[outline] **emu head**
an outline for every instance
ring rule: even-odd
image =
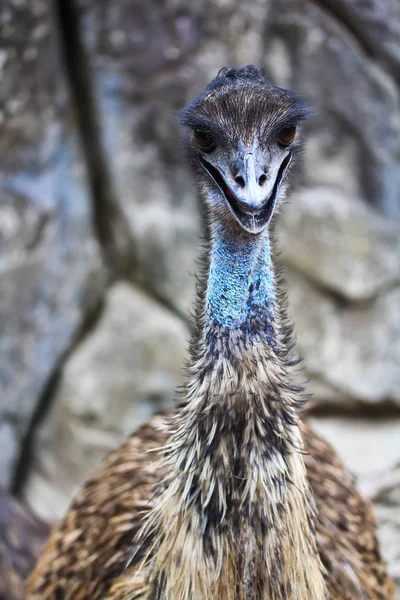
[[[190,161],[196,169],[201,191],[206,201],[211,217],[211,222],[223,220],[227,226],[243,230],[251,234],[259,234],[265,229],[270,220],[276,206],[285,194],[288,174],[301,148],[297,126],[300,121],[310,116],[310,110],[300,98],[292,92],[274,86],[262,76],[258,68],[252,65],[241,68],[224,68],[199,97],[195,99],[182,111],[181,123],[191,131],[186,142]]]

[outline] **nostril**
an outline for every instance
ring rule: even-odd
[[[263,186],[266,181],[266,175],[264,174],[262,174],[259,179],[259,185],[262,186]]]
[[[235,176],[235,180],[238,185],[242,188],[246,187],[245,186],[245,182],[243,177],[239,175],[237,176]]]

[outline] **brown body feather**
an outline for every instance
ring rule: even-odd
[[[380,556],[370,505],[360,496],[332,450],[300,421],[301,391],[292,377],[291,330],[287,322],[281,282],[276,282],[271,256],[270,216],[278,196],[284,197],[283,180],[298,146],[294,124],[308,113],[297,97],[266,82],[255,68],[227,69],[185,110],[183,122],[198,134],[200,125],[208,129],[191,138],[189,150],[207,206],[206,234],[208,239],[200,275],[195,320],[182,402],[167,422],[156,416],[107,460],[94,477],[87,483],[51,539],[29,585],[28,600],[392,600],[393,589]],[[277,144],[276,135],[291,136],[292,146]],[[261,209],[252,212],[251,204],[261,202]]]
[[[44,523],[31,514],[28,508],[6,492],[0,490],[0,600],[25,600],[25,580],[33,569],[43,545],[49,534],[49,527]]]
[[[28,598],[32,600],[133,600],[132,575],[143,557],[143,551],[127,566],[131,556],[134,542],[143,520],[143,512],[151,508],[155,485],[163,475],[156,466],[160,456],[156,449],[166,444],[168,427],[163,417],[155,416],[120,448],[109,456],[105,463],[87,483],[74,502],[67,516],[52,534],[30,584]],[[376,526],[369,502],[362,498],[356,489],[352,478],[342,465],[331,447],[314,433],[307,425],[302,425],[307,453],[305,457],[308,478],[315,496],[317,511],[315,523],[319,551],[327,570],[326,575],[330,600],[388,600],[394,598],[393,585],[387,576],[376,536]]]

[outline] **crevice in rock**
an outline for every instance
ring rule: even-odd
[[[390,397],[379,400],[374,399],[369,402],[364,397],[355,395],[344,388],[327,380],[320,372],[305,368],[307,374],[306,391],[310,382],[315,383],[329,387],[332,392],[341,397],[341,401],[335,400],[330,400],[327,402],[323,400],[318,400],[318,395],[314,394],[311,395],[309,405],[306,405],[305,414],[310,415],[333,417],[347,416],[357,418],[363,417],[377,420],[392,416],[395,417],[400,417],[400,404]]]
[[[135,255],[134,246],[127,224],[117,202],[107,158],[102,143],[102,128],[95,98],[93,79],[81,30],[81,13],[75,0],[56,0],[55,7],[64,65],[76,118],[91,188],[94,230],[103,252],[104,260],[110,271],[111,282],[121,279],[141,285],[132,274],[132,261]],[[142,286],[145,293],[187,324],[189,320],[172,302],[149,286]]]
[[[355,10],[351,6],[337,0],[312,0],[323,11],[338,22],[351,36],[354,39],[365,55],[374,60],[379,60],[385,68],[387,73],[399,81],[400,79],[400,66],[396,60],[388,53],[382,45],[378,47],[372,40],[369,34],[370,29],[367,22],[360,21]]]
[[[364,53],[371,58],[376,58],[376,50],[369,38],[358,24],[354,16],[349,9],[337,2],[337,0],[311,0],[332,18],[340,24],[351,36],[361,48]]]
[[[55,5],[55,13],[65,73],[75,114],[81,143],[88,174],[92,201],[94,230],[102,249],[105,262],[111,271],[123,275],[128,268],[127,257],[132,255],[128,229],[114,196],[112,181],[107,159],[103,150],[101,135],[101,125],[94,96],[91,71],[81,32],[80,11],[74,0],[56,0]]]
[[[138,288],[152,300],[158,303],[164,308],[186,324],[190,329],[192,326],[192,320],[188,315],[183,312],[175,305],[165,296],[153,288],[149,287],[136,280],[132,280],[131,278],[123,280],[130,285],[134,285]]]
[[[296,265],[292,264],[290,260],[282,259],[281,263],[284,268],[283,273],[286,281],[287,280],[286,269],[287,268],[294,271],[298,274],[308,283],[323,295],[328,297],[335,302],[336,306],[341,309],[348,306],[352,306],[358,302],[353,301],[339,291],[330,287],[320,280],[313,276],[306,270],[302,268],[297,264]],[[289,287],[286,283],[287,289]]]
[[[296,266],[286,259],[281,261],[282,265],[296,272],[307,282],[323,295],[329,297],[335,304],[338,311],[341,311],[347,308],[356,308],[361,309],[369,307],[373,304],[380,298],[390,293],[400,287],[400,280],[396,279],[394,281],[382,284],[370,295],[364,298],[352,298],[337,289],[334,289],[324,282],[315,277],[296,263]]]
[[[307,412],[307,416],[324,418],[333,417],[345,417],[349,419],[363,419],[370,420],[377,423],[388,418],[400,419],[400,406],[389,400],[376,403],[368,403],[364,401],[352,399],[350,403],[346,404],[339,403],[335,404],[319,404],[316,402]]]
[[[68,349],[64,352],[44,388],[40,398],[39,398],[32,416],[26,433],[20,445],[21,450],[14,471],[13,478],[11,484],[11,491],[17,496],[21,494],[34,457],[33,449],[37,433],[42,423],[48,414],[51,408],[55,394],[60,378],[64,364],[84,338],[96,327],[102,315],[104,306],[103,300],[99,300],[96,306],[92,308],[85,316],[81,326],[75,335]]]

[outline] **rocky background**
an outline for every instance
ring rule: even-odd
[[[281,217],[279,228],[282,261],[286,269],[299,346],[314,395],[312,422],[333,444],[358,479],[361,490],[375,502],[383,548],[392,574],[400,582],[400,4],[395,0],[61,0],[4,0],[0,6],[0,283],[0,482],[25,498],[37,513],[50,522],[62,516],[73,494],[106,453],[153,412],[171,406],[175,387],[180,383],[189,330],[188,312],[192,300],[199,225],[194,184],[181,157],[175,112],[200,91],[222,65],[257,63],[276,84],[297,90],[316,108],[316,116],[307,126],[310,138],[289,208]]]

